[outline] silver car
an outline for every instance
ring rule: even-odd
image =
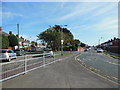
[[[103,49],[99,48],[97,48],[97,52],[99,53],[103,53],[105,51]]]
[[[17,57],[15,52],[14,54],[14,51],[10,49],[0,49],[0,60],[4,60],[11,61],[11,59],[16,59]]]

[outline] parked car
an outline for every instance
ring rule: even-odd
[[[4,60],[11,61],[11,59],[16,59],[17,58],[16,54],[13,50],[9,49],[0,49],[0,60]]]
[[[97,47],[94,47],[94,50],[97,50]]]
[[[100,48],[97,48],[97,52],[100,53],[104,52],[104,50]]]
[[[33,48],[32,47],[31,52],[35,52],[39,50],[38,48]]]
[[[26,51],[22,49],[16,49],[15,51],[16,55],[21,56],[26,54]]]
[[[85,52],[89,50],[87,47],[86,49],[84,49]]]
[[[47,55],[51,56],[51,57],[55,56],[53,54],[53,51],[50,49],[46,49],[48,48],[44,49],[44,53]]]

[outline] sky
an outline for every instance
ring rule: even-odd
[[[8,33],[9,31],[13,31],[14,34],[17,34],[17,24],[21,25],[20,26],[20,35],[24,37],[26,39],[31,41],[37,39],[37,37],[35,36],[44,31],[48,28],[49,28],[49,25],[53,26],[56,25],[67,25],[66,29],[67,28],[71,31],[74,36],[74,39],[79,39],[80,41],[85,43],[89,45],[97,45],[99,40],[100,40],[101,43],[111,39],[114,37],[118,37],[118,3],[116,2],[2,2],[2,11],[0,14],[1,16],[2,14],[2,25],[3,31]]]

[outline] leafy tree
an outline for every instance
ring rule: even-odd
[[[45,43],[42,43],[43,46],[45,46]]]
[[[35,48],[35,45],[32,44],[31,47],[34,48]]]
[[[83,43],[82,42],[80,46],[83,47],[85,47],[87,45]]]
[[[74,51],[75,50],[77,50],[78,46],[78,44],[81,42],[79,40],[75,39],[73,42]]]
[[[37,36],[38,38],[39,39],[46,43],[48,44],[46,45],[52,46],[52,49],[57,50],[59,50],[61,46],[61,40],[64,40],[64,46],[68,43],[73,40],[73,35],[67,28],[63,28],[59,26],[61,25],[56,25],[53,27],[49,28],[43,32],[41,33]]]
[[[9,42],[9,46],[13,47],[17,45],[18,45],[18,38],[13,34],[12,34],[8,36]]]
[[[35,41],[31,41],[32,45],[30,46],[33,48],[35,48],[36,42]]]
[[[35,46],[39,45],[37,44],[39,43],[35,42]]]
[[[31,41],[31,43],[35,43],[35,41]]]
[[[0,37],[1,41],[0,39],[1,47],[2,48],[8,48],[9,46],[9,41],[8,37],[3,34],[0,34]]]

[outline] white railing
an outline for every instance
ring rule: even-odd
[[[37,56],[35,57],[29,58],[27,57],[32,55],[25,55],[23,60],[14,61],[2,63],[1,66],[2,64],[2,72],[0,74],[0,78],[1,76],[0,81],[1,82],[7,80],[20,75],[23,74],[25,74],[30,71],[37,69],[41,67],[45,67],[47,65],[51,64],[55,62],[54,56],[51,58],[47,58],[52,55],[49,54],[51,53],[45,53],[41,54],[37,54]],[[41,57],[36,57],[39,56]]]

